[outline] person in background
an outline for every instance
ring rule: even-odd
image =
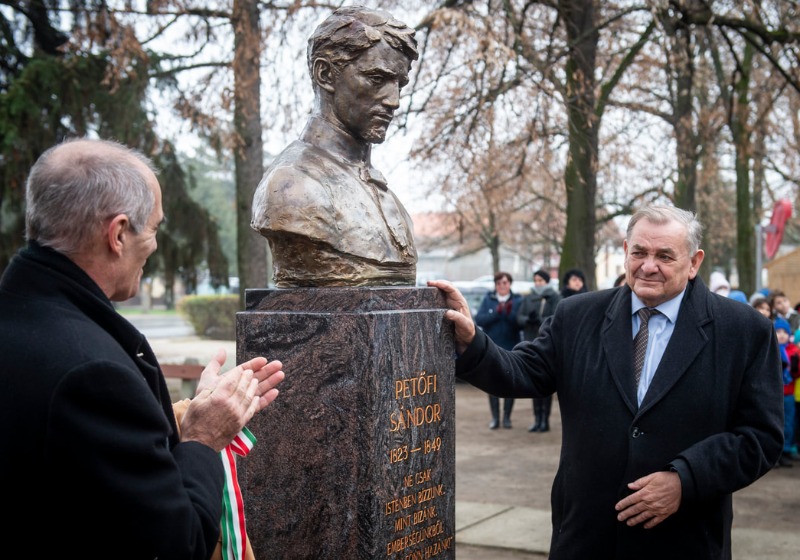
[[[770,301],[772,309],[777,316],[787,320],[791,328],[791,335],[800,328],[800,314],[792,307],[789,299],[783,291],[779,290],[773,290],[770,294]]]
[[[748,299],[746,295],[743,291],[739,290],[731,290],[728,296],[729,298],[734,300],[745,304],[749,304]]]
[[[716,293],[724,297],[728,297],[730,293],[731,288],[730,284],[723,273],[718,271],[715,271],[710,274],[709,283],[709,289],[712,293]]]
[[[482,302],[475,319],[475,323],[500,347],[510,349],[520,342],[520,329],[517,323],[517,313],[521,299],[519,295],[512,292],[511,287],[514,279],[508,272],[499,272],[494,275],[495,291],[487,293]],[[496,429],[500,426],[499,417],[499,398],[490,392],[489,396],[490,408],[492,419],[489,425],[489,429]],[[502,424],[505,429],[512,429],[511,415],[514,403],[514,398],[505,398],[503,404],[503,415]]]
[[[202,373],[196,394],[186,409],[179,431],[165,379],[145,337],[115,309],[113,304],[137,295],[145,262],[157,247],[156,234],[164,219],[160,186],[151,162],[139,153],[110,141],[79,139],[59,144],[43,153],[31,170],[26,187],[26,247],[15,255],[0,280],[0,348],[4,361],[0,376],[0,477],[8,482],[5,495],[13,506],[3,525],[3,534],[30,558],[135,559],[208,560],[218,542],[223,508],[224,467],[220,455],[253,416],[277,398],[276,386],[284,377],[280,362],[257,357],[221,374],[226,352],[220,349]]]
[[[748,301],[751,305],[756,299],[763,298],[770,299],[770,292],[769,288],[763,287],[755,292],[749,296]]]
[[[559,466],[551,492],[552,524],[549,560],[620,560],[731,559],[732,494],[769,472],[783,451],[783,422],[780,356],[772,323],[747,306],[711,294],[697,274],[704,257],[701,226],[693,213],[670,206],[653,205],[638,209],[629,222],[623,246],[628,286],[564,298],[532,342],[522,342],[511,351],[500,348],[471,321],[467,301],[451,283],[442,280],[428,283],[444,292],[448,308],[444,317],[454,323],[457,378],[503,397],[534,398],[557,392],[562,423],[562,442]]]
[[[775,466],[780,467],[792,467],[792,448],[794,441],[795,417],[795,381],[800,375],[800,351],[792,341],[792,331],[788,321],[779,315],[774,321],[774,327],[781,355],[784,404],[784,439],[783,452]]]
[[[560,292],[562,299],[579,293],[583,293],[587,292],[586,281],[583,271],[579,269],[571,269],[564,273],[561,284],[561,292]]]
[[[773,312],[770,303],[768,299],[764,297],[760,297],[752,300],[751,306],[768,319],[772,319]]]
[[[531,341],[538,335],[539,329],[543,321],[554,314],[557,305],[561,297],[550,284],[550,274],[544,270],[540,269],[533,274],[534,289],[531,293],[522,298],[517,315],[517,322],[523,331],[523,340]],[[545,397],[533,399],[533,405],[534,423],[529,427],[528,432],[549,432],[549,421],[552,405],[552,394]]]

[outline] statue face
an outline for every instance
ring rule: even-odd
[[[382,143],[385,139],[386,133],[394,112],[399,106],[400,91],[408,82],[409,61],[402,52],[395,50],[382,40],[365,51],[360,56],[340,70],[336,79],[332,98],[333,114],[343,127],[357,138],[370,143]]]

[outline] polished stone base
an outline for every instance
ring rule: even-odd
[[[282,361],[286,375],[278,399],[248,425],[259,441],[249,456],[239,462],[239,478],[244,496],[248,532],[257,558],[276,560],[329,559],[455,559],[455,423],[453,326],[443,318],[446,306],[443,295],[434,288],[396,287],[367,288],[301,288],[246,291],[246,311],[237,314],[237,363],[258,355]]]

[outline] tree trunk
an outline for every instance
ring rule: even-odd
[[[570,268],[579,268],[584,271],[589,290],[595,289],[596,174],[597,170],[599,120],[595,116],[595,69],[596,53],[599,35],[595,22],[595,6],[591,0],[563,0],[558,4],[566,29],[570,47],[566,65],[569,154],[565,172],[565,181],[567,201],[567,221],[560,266],[560,275]]]
[[[750,143],[750,134],[748,127],[749,104],[748,100],[750,73],[752,68],[753,50],[749,43],[745,49],[738,80],[735,85],[735,95],[730,124],[735,151],[737,226],[737,267],[739,278],[739,288],[747,294],[753,293],[756,287],[754,224],[751,204],[750,179],[749,173],[751,156]]]
[[[234,41],[234,123],[236,134],[236,145],[234,149],[236,192],[237,230],[237,266],[240,282],[240,304],[243,309],[245,288],[266,288],[268,278],[266,241],[250,227],[252,201],[255,190],[263,174],[263,150],[260,101],[260,66],[261,44],[258,3],[254,0],[234,0],[232,21],[235,34]]]
[[[681,26],[676,29],[672,38],[672,48],[675,77],[674,126],[676,142],[676,155],[678,170],[678,176],[674,194],[674,202],[677,207],[694,212],[697,206],[696,195],[698,155],[696,134],[694,130],[693,107],[694,91],[693,93],[694,67],[692,44],[692,29]]]

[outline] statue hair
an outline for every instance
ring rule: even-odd
[[[410,62],[419,58],[414,29],[410,28],[385,11],[372,9],[361,6],[347,6],[336,10],[318,26],[308,41],[307,60],[309,71],[313,74],[313,62],[320,58],[326,59],[336,68],[341,68],[356,58],[364,51],[383,39],[393,48],[403,53]]]

